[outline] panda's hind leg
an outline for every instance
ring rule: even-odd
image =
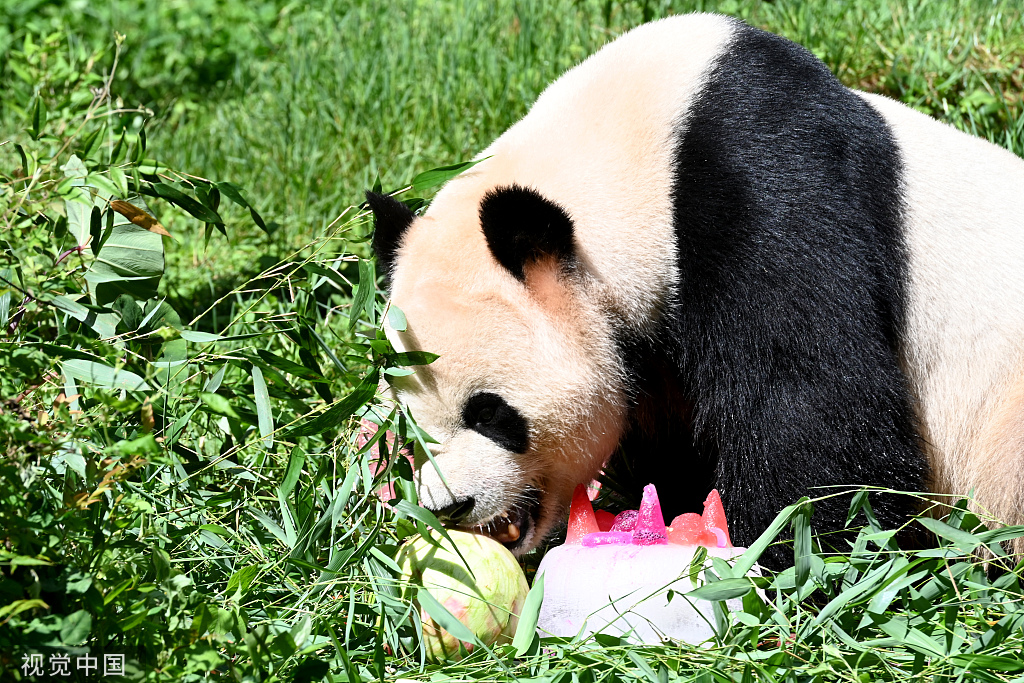
[[[1007,525],[1024,525],[1024,355],[1023,353],[1001,388],[993,392],[986,415],[967,461],[961,485],[973,490],[977,509],[987,523],[998,521]],[[1019,538],[1011,543],[1014,554],[1024,556],[1024,538]],[[955,491],[960,495],[968,491]]]

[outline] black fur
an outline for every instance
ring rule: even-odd
[[[520,281],[525,281],[525,268],[529,263],[538,261],[546,257],[554,257],[563,267],[571,265],[574,261],[573,224],[571,218],[563,208],[545,198],[534,190],[516,185],[494,189],[487,193],[481,202],[479,213],[482,228],[488,245],[496,260]]]
[[[797,44],[738,22],[735,39],[712,67],[711,75],[682,123],[675,153],[674,219],[677,233],[681,282],[657,335],[642,340],[623,335],[621,348],[635,370],[638,423],[622,446],[632,463],[643,460],[685,491],[681,500],[669,501],[665,512],[698,511],[711,484],[721,491],[737,546],[752,543],[782,507],[805,495],[822,496],[829,485],[874,485],[914,491],[923,489],[926,464],[920,448],[910,394],[898,360],[908,268],[903,236],[902,166],[898,148],[884,120],[860,98],[844,88],[820,61]],[[821,531],[844,527],[849,496],[818,504],[812,523]],[[873,500],[880,523],[892,529],[911,511],[910,502],[896,496]],[[770,567],[785,564],[787,554],[778,549],[765,558]],[[671,406],[675,413],[658,412],[658,406]]]
[[[475,394],[469,398],[463,408],[462,416],[464,425],[467,429],[472,429],[489,438],[503,448],[512,452],[522,454],[528,450],[529,443],[527,422],[520,412],[510,405],[499,395],[485,392]]]
[[[390,283],[390,276],[394,265],[395,253],[401,244],[402,238],[416,216],[405,204],[391,196],[367,191],[366,196],[367,202],[374,215],[375,223],[372,240],[372,246],[387,282]]]

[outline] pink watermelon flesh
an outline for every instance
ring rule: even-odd
[[[688,545],[698,544],[711,548],[733,548],[728,532],[728,528],[723,506],[717,490],[712,490],[705,502],[704,514],[687,513],[674,518],[668,532],[669,542]]]
[[[704,546],[710,548],[718,548],[718,537],[715,533],[708,529],[702,529],[698,536],[698,545]]]
[[[666,529],[656,489],[653,484],[645,486],[640,510],[628,510],[616,515],[603,510],[594,511],[587,486],[581,484],[576,487],[571,504],[566,544],[590,547],[625,544],[642,545],[658,545],[670,543],[685,545],[701,545],[711,548],[732,548],[723,505],[717,490],[711,491],[704,503],[704,514],[686,513],[676,517]]]
[[[572,499],[565,545],[580,545],[586,535],[600,531],[591,502],[587,494],[587,487],[580,483],[575,489]]]
[[[583,547],[593,547],[605,545],[627,545],[631,543],[633,539],[633,534],[628,532],[606,531],[608,532],[601,532],[591,533],[585,536],[582,540]]]
[[[668,540],[672,543],[687,545],[697,545],[699,540],[700,534],[703,530],[703,521],[701,515],[694,513],[686,513],[676,517],[672,522],[671,526],[667,534]]]
[[[717,547],[732,547],[731,541],[728,531],[728,525],[721,498],[717,489],[712,489],[708,496],[704,502],[704,511],[703,515],[704,527],[709,530],[718,529],[724,534],[724,546],[720,543]]]
[[[613,531],[633,532],[638,514],[638,510],[626,510],[615,516],[613,526],[609,529]]]
[[[656,488],[652,483],[644,487],[642,500],[633,531],[633,545],[644,545],[667,544],[667,539],[664,521]]]

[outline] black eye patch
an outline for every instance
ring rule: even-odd
[[[470,397],[464,406],[462,414],[464,426],[485,436],[504,448],[515,453],[525,453],[528,447],[528,427],[526,419],[500,396],[492,393],[479,393]]]

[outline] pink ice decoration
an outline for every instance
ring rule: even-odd
[[[717,547],[722,548],[732,547],[725,531],[717,527],[711,527],[709,530],[717,537]]]
[[[668,543],[665,524],[656,488],[652,483],[644,487],[642,499],[633,534],[632,545],[662,545]]]
[[[583,547],[595,547],[605,545],[627,545],[631,543],[633,539],[633,534],[629,532],[613,531],[606,532],[595,532],[585,535],[582,540]]]
[[[615,521],[610,531],[589,533],[582,538],[582,544],[586,547],[594,547],[604,545],[661,545],[668,544],[666,529],[655,485],[651,484],[645,487],[639,511],[629,510],[616,515]]]
[[[619,532],[632,532],[635,527],[638,514],[638,510],[627,510],[617,514],[610,531]]]

